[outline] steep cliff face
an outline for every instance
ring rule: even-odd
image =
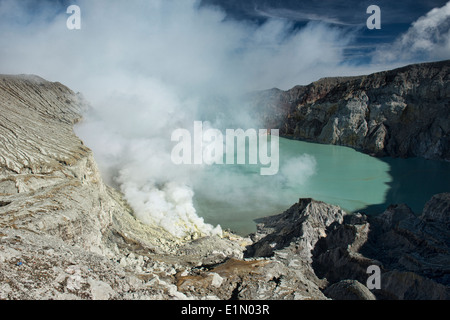
[[[260,93],[255,99],[255,107],[261,119],[268,128],[280,128],[282,135],[302,140],[353,147],[364,152],[378,156],[409,157],[419,156],[429,159],[440,159],[450,161],[450,61],[439,62],[413,65],[398,69],[365,76],[342,78],[326,78],[305,86],[297,86],[288,91],[272,90]]]
[[[0,208],[0,225],[54,235],[69,243],[78,245],[92,251],[102,252],[105,248],[105,239],[113,226],[121,221],[124,212],[131,213],[120,196],[103,183],[92,153],[73,132],[73,125],[81,119],[82,109],[88,107],[81,97],[59,83],[52,83],[35,76],[0,76],[0,103],[1,107],[0,124],[0,200],[4,204]],[[163,238],[172,239],[155,225],[153,232]]]

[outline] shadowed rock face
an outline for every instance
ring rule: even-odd
[[[370,291],[366,286],[355,280],[343,280],[330,286],[325,290],[325,294],[332,299],[341,300],[376,300],[375,296]]]
[[[305,86],[298,86],[286,91],[274,89],[254,95],[254,108],[260,119],[269,128],[280,128],[280,135],[296,139],[321,143],[348,146],[376,156],[411,157],[417,156],[426,158],[450,161],[450,61],[413,65],[398,69],[365,76],[342,78],[326,78]]]
[[[450,230],[448,223],[450,193],[435,195],[427,204],[423,214],[416,217],[406,205],[393,205],[380,215],[375,217],[360,214],[348,215],[337,207],[309,199],[302,199],[283,214],[263,219],[253,238],[255,242],[248,248],[246,255],[255,257],[272,255],[294,270],[301,270],[305,275],[310,272],[316,276],[315,282],[331,299],[421,299],[450,299],[450,280],[449,276],[450,256]],[[379,266],[381,270],[381,288],[369,291],[365,286],[369,276],[368,267],[373,265]]]
[[[450,213],[448,209],[449,193],[435,195],[427,204],[422,214],[416,217],[407,205],[393,205],[380,215],[375,217],[371,216],[346,217],[343,224],[334,226],[327,231],[327,237],[320,240],[313,252],[313,267],[320,278],[326,278],[331,284],[347,279],[357,280],[364,283],[368,277],[367,270],[368,265],[377,265],[381,267],[381,289],[372,291],[379,299],[448,299],[450,284],[449,272],[450,260],[450,230],[448,225],[445,221]],[[429,219],[430,212],[441,212],[433,219]],[[442,207],[447,209],[441,211]]]

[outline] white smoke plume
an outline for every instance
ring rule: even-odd
[[[93,151],[105,180],[123,192],[136,214],[143,222],[160,224],[176,236],[182,237],[196,232],[200,234],[220,234],[220,228],[207,224],[196,213],[193,203],[195,182],[208,183],[201,178],[202,166],[174,166],[170,159],[172,131],[178,128],[191,128],[194,120],[210,120],[212,126],[220,126],[225,116],[235,115],[235,119],[226,121],[257,128],[259,124],[245,121],[254,118],[244,113],[237,97],[243,93],[275,87],[286,89],[298,84],[305,84],[327,75],[340,68],[345,44],[350,41],[350,36],[327,24],[311,23],[299,30],[294,30],[288,21],[272,19],[262,25],[225,19],[225,14],[218,8],[200,6],[196,0],[142,0],[128,1],[84,0],[76,2],[81,7],[82,30],[67,30],[66,25],[67,15],[64,8],[59,13],[51,1],[39,1],[39,10],[29,10],[30,1],[2,0],[0,4],[0,72],[14,74],[36,74],[52,81],[58,81],[82,93],[93,107],[75,131]],[[249,199],[273,192],[269,187],[265,190],[247,188],[235,180],[216,184],[227,190],[234,189],[232,202],[247,204]],[[281,169],[281,175],[289,176],[292,169],[296,180],[308,177],[314,170],[314,162],[308,159],[304,164]],[[219,197],[224,193],[220,190],[208,190]]]

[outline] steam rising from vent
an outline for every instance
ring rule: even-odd
[[[122,183],[121,188],[129,202],[132,203],[135,210],[136,217],[143,222],[151,225],[155,223],[169,231],[175,236],[182,238],[188,235],[199,235],[203,234],[220,235],[222,231],[219,225],[214,228],[210,225],[204,223],[203,219],[198,217],[192,202],[194,194],[190,188],[180,185],[176,183],[170,182],[159,188],[153,185],[149,184],[141,186],[133,182],[126,182]]]
[[[172,146],[171,133],[178,128],[188,128],[196,121],[209,121],[214,128],[264,128],[252,115],[246,114],[244,104],[239,97],[244,93],[276,87],[287,89],[298,84],[305,84],[324,76],[331,76],[330,70],[340,74],[344,48],[351,38],[337,29],[321,23],[311,23],[298,30],[285,20],[270,19],[262,25],[228,20],[219,8],[200,6],[197,0],[142,0],[130,1],[82,0],[77,2],[82,11],[82,30],[70,31],[65,27],[67,16],[64,9],[61,15],[49,16],[48,12],[54,14],[54,1],[40,1],[39,13],[28,11],[26,3],[20,4],[14,0],[0,1],[0,27],[3,32],[0,39],[1,69],[4,73],[34,73],[52,81],[58,81],[82,93],[92,105],[83,123],[76,127],[76,133],[93,151],[105,180],[121,190],[142,222],[159,224],[176,236],[183,237],[192,234],[220,234],[220,228],[209,225],[197,216],[193,203],[194,188],[208,189],[209,183],[203,175],[204,166],[174,166],[170,158]],[[211,196],[244,205],[263,194],[276,198],[271,186],[255,188],[233,178],[227,182],[226,175],[210,186],[219,186],[217,190],[207,190]],[[283,176],[302,180],[316,170],[310,158],[300,158],[302,165],[290,165],[286,168],[280,168],[280,181]],[[17,27],[17,20],[26,22]],[[233,198],[223,198],[232,194]]]

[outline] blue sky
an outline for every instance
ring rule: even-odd
[[[447,1],[443,0],[430,0],[426,1],[408,0],[399,1],[377,0],[349,0],[345,1],[327,0],[248,0],[244,1],[240,0],[202,0],[203,5],[217,5],[225,9],[230,17],[238,19],[264,19],[270,16],[292,19],[305,20],[307,15],[321,17],[325,20],[335,20],[336,23],[361,25],[365,25],[365,12],[367,7],[371,5],[378,5],[383,11],[383,20],[387,25],[396,24],[404,24],[408,26],[414,21],[425,14],[433,8],[441,7],[445,5]]]
[[[267,0],[135,0],[131,1],[115,0],[0,0],[0,73],[36,73],[51,79],[60,79],[72,85],[83,86],[78,79],[85,73],[91,77],[108,74],[120,66],[119,70],[149,75],[179,85],[209,87],[216,82],[210,79],[220,72],[229,85],[255,83],[249,90],[276,86],[285,89],[296,84],[305,84],[325,76],[364,74],[396,67],[412,63],[450,59],[450,3],[445,0],[403,1]],[[78,4],[82,11],[82,31],[68,31],[65,27],[66,9],[71,4]],[[366,27],[367,7],[376,3],[381,9],[381,30],[370,30]],[[78,68],[68,68],[69,62]],[[190,74],[189,82],[182,78]],[[34,63],[39,56],[40,63]]]
[[[434,8],[442,8],[448,0],[431,0],[427,1],[407,0],[400,1],[380,0],[368,0],[363,1],[357,0],[340,1],[332,0],[208,0],[202,0],[203,5],[216,5],[226,10],[229,19],[252,20],[262,23],[268,19],[285,19],[293,22],[298,29],[312,21],[321,21],[354,33],[354,38],[346,50],[347,59],[357,62],[366,63],[370,62],[370,54],[381,44],[390,44],[407,31],[415,21],[424,16]],[[378,5],[381,10],[382,30],[370,30],[366,28],[366,20],[370,15],[366,14],[366,9],[371,5]],[[427,56],[422,58],[427,61]]]

